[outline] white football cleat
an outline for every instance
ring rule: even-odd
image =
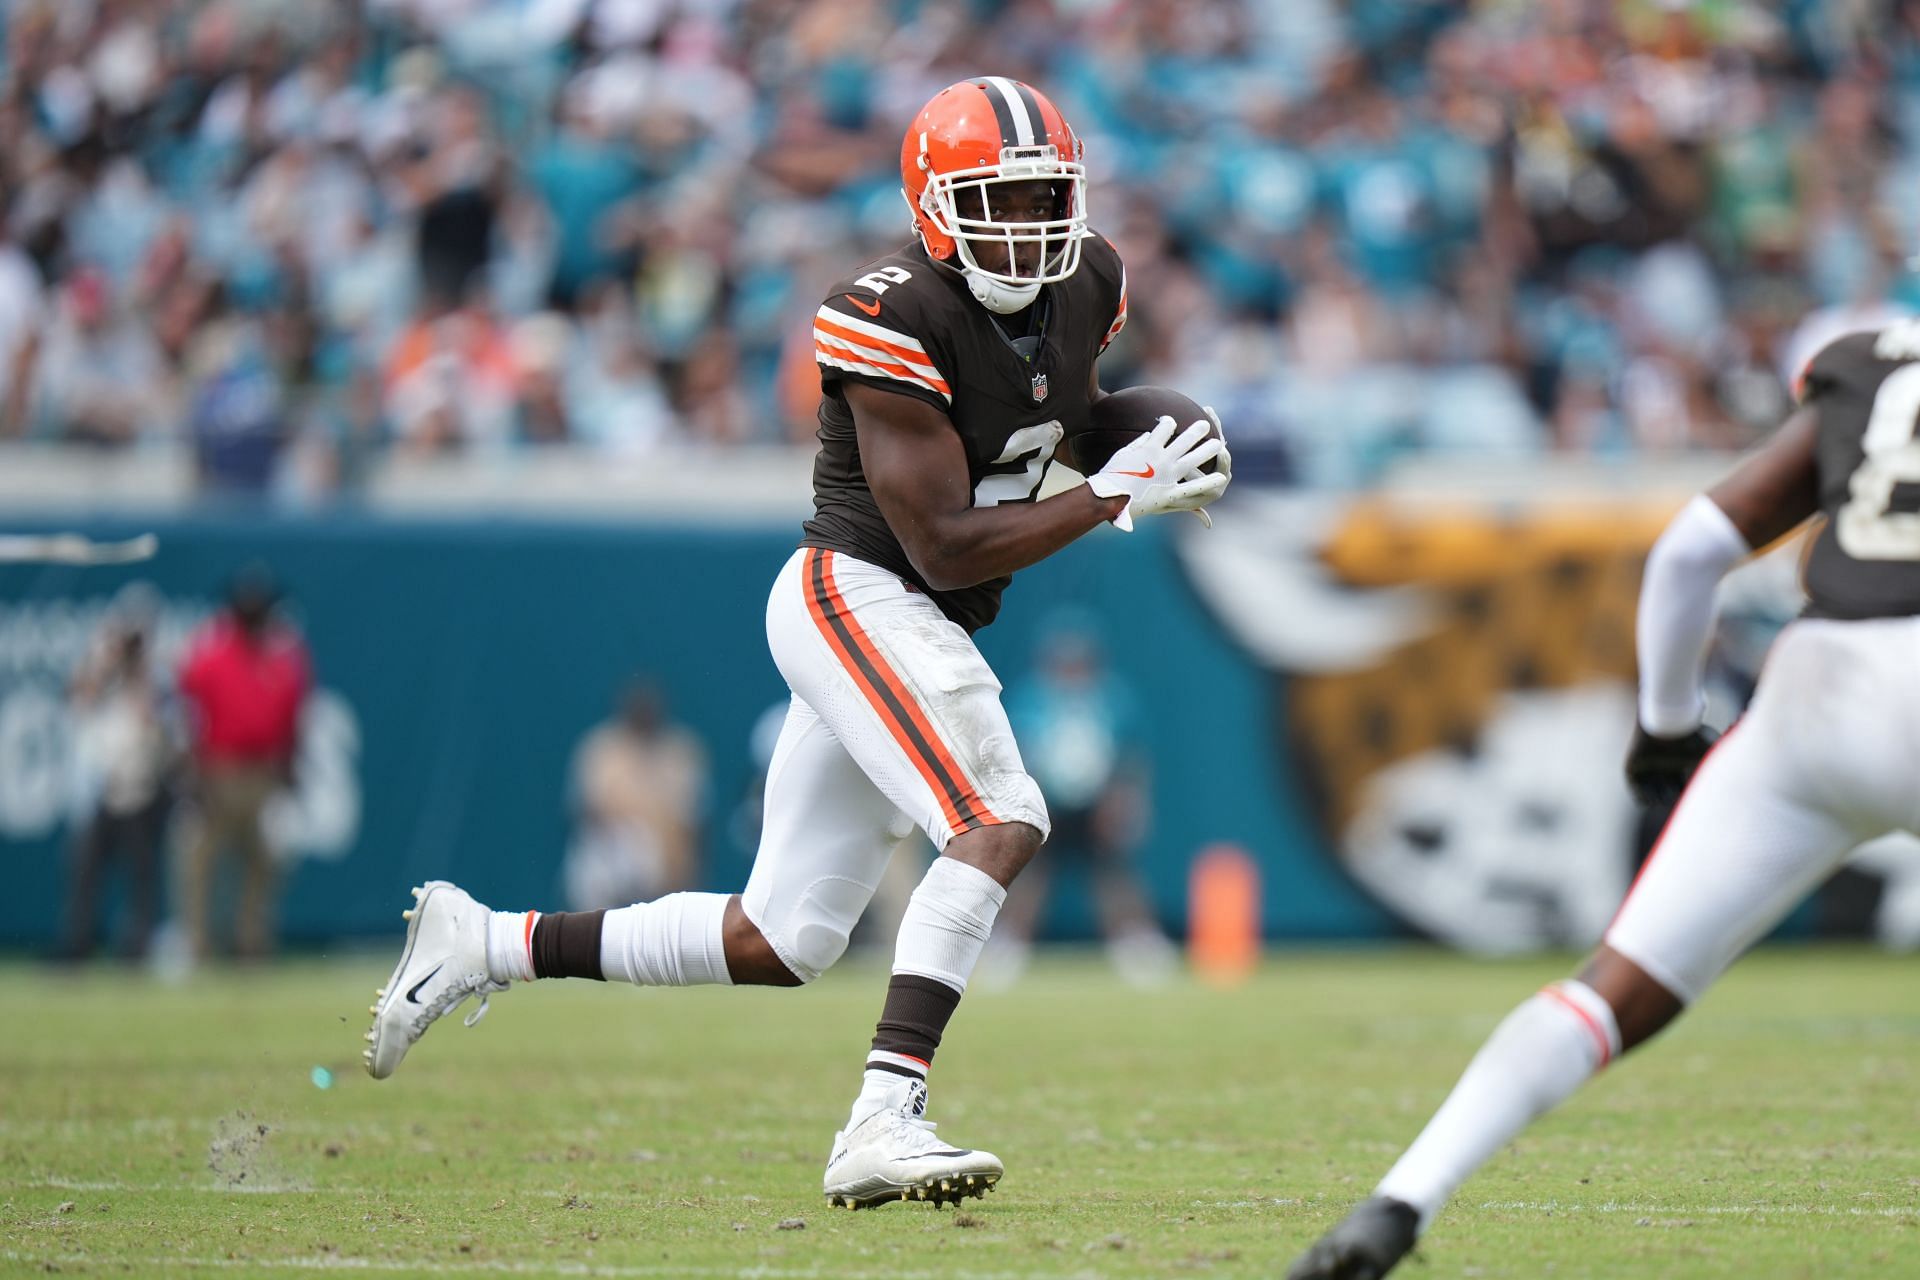
[[[934,1124],[924,1119],[927,1092],[924,1082],[902,1076],[900,1089],[882,1106],[837,1135],[823,1181],[828,1204],[856,1210],[896,1200],[919,1200],[942,1204],[984,1194],[993,1189],[1005,1171],[999,1158],[987,1152],[950,1147],[933,1136]]]
[[[487,963],[488,909],[450,882],[434,880],[412,890],[416,905],[402,914],[409,922],[404,951],[396,968],[370,1009],[374,1022],[365,1037],[371,1047],[362,1052],[369,1073],[378,1080],[390,1076],[411,1047],[431,1024],[476,994],[482,1003],[463,1021],[470,1027],[487,1011],[489,994],[507,989],[508,984],[492,979]]]

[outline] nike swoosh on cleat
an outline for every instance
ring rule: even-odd
[[[952,1156],[956,1157],[969,1155],[973,1153],[971,1149],[948,1149],[943,1151],[929,1152],[928,1155],[935,1156]]]
[[[877,300],[870,305],[862,300],[846,293],[845,297],[856,307],[870,316],[877,317],[881,311],[881,303]]]
[[[438,973],[444,966],[444,960],[440,965],[436,965],[435,969],[427,974],[407,991],[406,998],[410,1003],[419,1004],[417,997],[419,990]]]

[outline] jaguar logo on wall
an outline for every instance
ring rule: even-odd
[[[1412,928],[1455,946],[1489,952],[1590,944],[1600,936],[1630,882],[1644,838],[1619,770],[1633,723],[1634,615],[1643,558],[1681,496],[1588,505],[1266,496],[1242,503],[1206,537],[1182,540],[1183,563],[1202,600],[1237,640],[1274,673],[1274,727],[1294,776],[1304,781],[1330,847],[1353,878]],[[1722,622],[1710,668],[1715,722],[1724,723],[1742,706],[1771,637],[1799,608],[1794,549],[1788,546],[1738,571],[1722,586]],[[1900,942],[1920,941],[1920,843],[1898,837],[1863,850],[1852,876],[1822,898],[1829,918]]]

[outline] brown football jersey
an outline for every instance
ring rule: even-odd
[[[1920,615],[1920,439],[1920,320],[1844,337],[1824,348],[1810,364],[1804,380],[1803,403],[1818,410],[1817,466],[1821,510],[1827,519],[1808,556],[1804,574],[1810,616],[1849,619]]]
[[[973,507],[1034,501],[1061,438],[1086,426],[1094,362],[1126,321],[1126,279],[1118,254],[1103,237],[1090,236],[1073,276],[1042,288],[1033,310],[1034,335],[1015,339],[970,293],[960,273],[931,259],[918,242],[839,281],[816,314],[813,333],[823,392],[818,415],[820,448],[814,468],[815,514],[805,523],[802,545],[836,550],[888,569],[925,591],[947,616],[971,632],[992,622],[1009,576],[950,591],[933,591],[919,576],[881,512],[863,473],[855,425],[842,388],[848,380],[924,400],[945,414],[965,447]]]

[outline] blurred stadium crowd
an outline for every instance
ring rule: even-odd
[[[382,455],[530,450],[562,443],[633,457],[676,442],[723,447],[810,439],[816,394],[805,322],[834,278],[906,238],[896,167],[902,124],[942,84],[987,71],[1025,78],[1051,92],[1087,141],[1096,222],[1128,258],[1134,315],[1103,379],[1173,383],[1212,399],[1229,417],[1248,477],[1320,485],[1360,484],[1407,450],[1609,453],[1740,446],[1778,419],[1809,336],[1793,332],[1811,310],[1858,319],[1920,290],[1906,268],[1920,225],[1920,3],[1318,0],[569,0],[15,0],[6,22],[0,118],[0,435],[128,449],[190,441],[205,488],[301,499],[351,491]]]

